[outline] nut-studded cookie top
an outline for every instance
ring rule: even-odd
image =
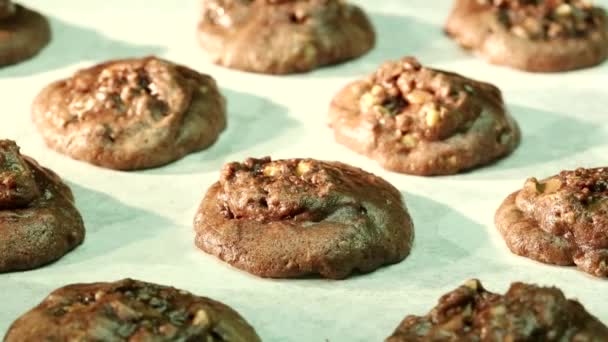
[[[0,210],[23,208],[40,195],[40,191],[33,173],[30,167],[24,158],[20,153],[18,146],[12,141],[6,140],[0,140]]]
[[[459,132],[466,131],[480,115],[485,101],[489,101],[498,108],[502,107],[501,94],[497,88],[488,84],[481,84],[458,75],[429,68],[422,66],[415,58],[405,57],[400,60],[386,62],[373,74],[367,80],[368,90],[362,94],[359,101],[361,113],[370,121],[379,124],[379,128],[388,135],[394,135],[394,140],[400,140],[404,148],[414,148],[421,140],[430,141],[443,140]]]
[[[572,171],[564,171],[557,175],[541,181],[534,178],[527,180],[523,189],[517,194],[516,205],[526,216],[534,220],[542,230],[565,239],[576,244],[581,251],[601,249],[608,251],[608,168],[580,169]]]
[[[47,145],[74,158],[87,161],[96,165],[115,169],[128,170],[147,168],[163,165],[178,159],[191,152],[201,150],[213,143],[225,126],[225,102],[213,78],[183,66],[153,56],[144,58],[111,61],[78,71],[70,78],[51,83],[38,94],[32,107],[32,118]]]
[[[139,125],[142,120],[151,124],[173,116],[181,116],[188,109],[193,92],[204,84],[205,78],[166,61],[153,57],[143,59],[117,61],[81,70],[61,84],[64,106],[54,113],[56,124],[64,126],[76,125],[90,121],[101,121],[113,124],[118,123],[123,127],[108,132],[108,139],[119,139],[128,132],[131,125]]]
[[[436,307],[424,316],[407,316],[387,342],[436,341],[598,341],[608,339],[608,328],[587,312],[581,304],[573,300],[568,300],[558,288],[542,287],[521,283],[513,283],[505,295],[494,294],[484,289],[478,280],[471,280],[455,290],[441,297]]]
[[[196,296],[188,292],[169,287],[127,279],[113,283],[76,284],[64,287],[53,292],[38,306],[15,322],[7,334],[6,341],[37,340],[87,340],[110,341],[234,341],[250,342],[259,340],[255,332],[235,311],[224,305],[207,298]]]
[[[0,20],[11,17],[16,11],[16,7],[14,3],[10,0],[0,0]]]
[[[356,212],[365,210],[355,196],[358,186],[382,185],[395,191],[391,195],[398,199],[399,195],[395,188],[379,178],[365,172],[361,178],[356,173],[364,171],[339,163],[324,162],[310,159],[294,159],[273,161],[269,158],[259,159],[250,158],[243,163],[230,163],[224,166],[220,180],[221,192],[218,197],[223,211],[227,218],[248,219],[263,221],[289,220],[318,222],[341,208],[349,207]]]
[[[525,39],[536,40],[542,40],[583,37],[588,34],[591,30],[599,28],[603,25],[604,19],[603,10],[596,8],[588,0],[482,0],[481,2],[495,7],[500,22],[514,34]]]

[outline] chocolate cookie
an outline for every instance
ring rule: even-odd
[[[545,263],[560,265],[575,265],[583,271],[599,277],[608,277],[608,168],[596,168],[594,169],[579,169],[572,171],[563,171],[559,174],[540,181],[534,178],[528,179],[522,189],[508,196],[498,210],[495,217],[496,226],[512,252]]]
[[[256,342],[260,340],[252,327],[236,312],[228,306],[205,297],[196,296],[188,292],[174,288],[128,279],[110,283],[75,284],[63,287],[56,290],[37,306],[14,322],[5,337],[5,342],[64,341],[156,341]]]
[[[203,200],[195,218],[196,246],[239,268],[263,277],[285,278],[316,274],[329,278],[342,279],[356,271],[369,272],[385,264],[397,263],[407,256],[412,245],[413,235],[413,223],[401,199],[399,191],[386,181],[362,170],[342,163],[318,161],[310,159],[294,159],[273,161],[266,159],[248,159],[243,163],[230,163],[224,166],[219,182],[212,185]]]
[[[10,0],[0,0],[0,66],[18,63],[34,56],[48,44],[51,38],[51,32],[49,23],[41,14],[14,3]]]
[[[32,112],[33,120],[46,143],[52,148],[71,157],[104,167],[123,170],[130,170],[157,167],[176,160],[191,152],[202,150],[213,143],[226,125],[225,110],[225,101],[219,91],[213,78],[190,69],[155,57],[129,59],[112,61],[79,71],[71,78],[54,82],[42,90],[33,103]]]
[[[392,335],[385,342],[446,341],[474,341],[495,342],[517,341],[521,342],[564,341],[575,341],[598,342],[608,340],[608,328],[586,311],[580,303],[574,300],[568,300],[560,290],[554,287],[542,287],[521,283],[513,283],[505,295],[495,294],[484,289],[478,280],[471,280],[455,290],[441,297],[436,307],[424,316],[407,316]]]
[[[520,139],[518,126],[505,109],[500,90],[493,85],[466,78],[457,74],[424,67],[413,57],[405,57],[400,60],[385,62],[371,77],[348,84],[332,100],[329,113],[329,125],[333,128],[336,140],[355,151],[374,159],[387,169],[404,173],[429,176],[452,174],[492,162],[514,150]]]
[[[371,49],[375,42],[375,34],[372,25],[362,10],[358,7],[341,0],[204,0],[202,18],[198,27],[199,42],[214,63],[237,69],[254,72],[272,74],[285,74],[309,71],[318,67],[341,62],[358,57]]]
[[[13,141],[0,140],[0,272],[32,269],[47,264],[60,258],[83,241],[85,234],[82,218],[74,205],[74,200],[71,191],[55,173],[41,166],[31,158],[21,155],[17,146]]]
[[[608,56],[608,19],[604,10],[593,6],[587,0],[456,0],[454,8],[448,19],[445,29],[460,45],[477,53],[492,63],[505,65],[515,68],[536,72],[556,72],[589,67],[603,62]]]

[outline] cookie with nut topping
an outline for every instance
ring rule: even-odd
[[[37,12],[15,3],[11,0],[0,0],[0,66],[14,64],[28,59],[39,53],[51,40],[51,31],[49,22],[44,16]]]
[[[561,172],[557,175],[541,180],[532,177],[526,181],[522,189],[513,193],[506,198],[496,213],[495,222],[508,247],[513,253],[545,263],[565,266],[574,264],[581,270],[597,277],[608,277],[608,168],[594,168],[588,169],[581,168],[574,170]]]
[[[386,169],[403,173],[428,176],[453,174],[487,164],[507,155],[518,145],[520,138],[518,126],[506,110],[500,90],[490,84],[466,78],[460,75],[423,66],[414,57],[405,57],[399,60],[386,62],[375,72],[367,78],[350,83],[333,98],[329,112],[329,125],[333,128],[336,140],[340,143],[379,162]]]
[[[59,152],[79,160],[103,167],[121,170],[134,170],[161,166],[181,158],[187,154],[202,150],[214,143],[226,125],[225,101],[212,77],[174,63],[154,57],[111,61],[78,71],[72,77],[54,82],[43,89],[36,98],[32,107],[32,119],[47,145]]]
[[[407,316],[392,335],[385,342],[448,341],[516,341],[527,342],[550,341],[608,341],[608,328],[588,312],[579,302],[566,298],[562,291],[555,287],[543,287],[522,283],[513,283],[504,295],[486,291],[478,280],[469,280],[465,284],[441,297],[435,307],[425,316]]]
[[[33,269],[57,260],[84,241],[85,231],[83,221],[75,206],[72,192],[55,173],[41,166],[34,160],[21,154],[18,146],[11,140],[0,140],[0,273],[14,271]]]
[[[219,181],[212,185],[205,196],[195,217],[196,245],[204,251],[215,256],[236,267],[261,277],[286,278],[318,274],[327,278],[342,279],[354,272],[370,272],[384,265],[396,263],[404,259],[411,249],[414,234],[412,221],[397,189],[381,178],[346,164],[308,159],[293,159],[273,161],[269,158],[250,159],[242,163],[235,162],[224,165]]]
[[[608,58],[608,18],[604,9],[592,5],[591,1],[585,0],[455,0],[455,4],[445,26],[446,32],[463,47],[471,50],[492,63],[533,72],[557,72],[590,67],[601,63]]]
[[[24,341],[156,341],[256,342],[261,341],[254,329],[235,311],[226,305],[208,298],[197,296],[186,291],[170,287],[129,279],[114,282],[69,285],[55,290],[37,306],[16,320],[10,327],[4,340],[5,342]]]
[[[202,18],[198,27],[198,36],[200,44],[214,63],[235,69],[266,74],[286,74],[304,72],[323,66],[343,62],[360,56],[372,49],[375,43],[375,34],[371,23],[362,9],[343,0],[204,0]]]

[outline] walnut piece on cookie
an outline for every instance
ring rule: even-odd
[[[275,160],[250,158],[243,163],[230,163],[225,165],[219,181],[212,185],[203,199],[195,218],[196,245],[204,251],[215,256],[236,267],[262,277],[284,278],[318,274],[324,277],[338,279],[344,278],[354,272],[370,272],[386,264],[398,263],[408,255],[413,241],[413,223],[402,201],[400,192],[384,180],[360,169],[342,163],[302,159]]]
[[[608,277],[608,168],[594,168],[588,169],[581,168],[571,171],[563,171],[559,174],[540,181],[535,178],[528,179],[521,190],[515,192],[507,197],[498,210],[495,217],[496,225],[511,252],[545,263],[560,265],[575,265],[581,270],[598,277]]]
[[[329,126],[333,128],[336,140],[340,143],[379,162],[384,168],[403,173],[428,176],[453,174],[490,163],[508,154],[516,148],[520,139],[519,128],[505,108],[500,90],[491,84],[469,79],[460,75],[423,66],[414,57],[405,57],[399,60],[385,62],[368,78],[350,83],[335,96],[331,103],[329,113]]]

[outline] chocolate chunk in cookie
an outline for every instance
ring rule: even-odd
[[[560,341],[608,341],[608,329],[596,318],[587,312],[579,302],[567,299],[559,288],[552,287],[542,287],[521,283],[513,283],[505,295],[495,294],[484,289],[478,280],[469,280],[464,285],[441,297],[436,307],[424,316],[407,316],[392,335],[385,342],[448,341],[517,341],[523,342]]]
[[[213,78],[190,69],[155,57],[112,61],[79,71],[70,78],[54,82],[42,90],[35,100],[32,109],[33,120],[46,143],[52,148],[71,157],[104,167],[123,170],[130,170],[156,167],[172,162],[190,153],[204,149],[214,142],[226,125],[225,102]]]
[[[492,162],[514,150],[520,139],[519,129],[505,109],[500,90],[493,85],[477,81],[452,73],[425,67],[412,57],[405,57],[400,60],[386,62],[368,78],[350,83],[335,96],[330,106],[329,123],[334,131],[336,140],[355,151],[374,159],[387,169],[404,173],[429,176],[452,174]]]
[[[60,258],[83,241],[85,234],[83,220],[75,207],[72,192],[55,173],[41,166],[31,158],[22,155],[14,141],[0,140],[0,272],[5,272],[32,269],[47,264]]]
[[[30,58],[34,56],[50,42],[51,36],[50,26],[46,18],[34,11],[14,3],[10,0],[0,0],[0,66],[14,64]]]
[[[398,263],[408,255],[413,242],[413,223],[402,201],[399,191],[382,179],[355,167],[336,162],[327,162],[308,159],[271,160],[266,159],[249,159],[242,163],[230,163],[224,166],[220,180],[211,186],[203,200],[195,218],[196,245],[206,252],[215,255],[234,266],[263,277],[285,278],[316,274],[329,278],[342,279],[356,271],[370,272],[386,264]]]
[[[571,171],[563,171],[559,174],[540,181],[534,178],[528,179],[523,188],[507,197],[496,213],[495,224],[512,252],[545,263],[560,265],[575,265],[583,271],[599,277],[608,277],[608,168],[581,169]]]
[[[231,68],[254,72],[270,74],[285,74],[309,71],[322,66],[341,62],[361,56],[373,47],[375,42],[375,31],[363,10],[342,0],[203,0],[203,15],[198,27],[199,42],[213,62]]]
[[[504,65],[519,69],[535,72],[556,72],[589,67],[599,64],[608,58],[608,18],[604,9],[595,7],[585,0],[455,0],[455,6],[446,23],[446,32],[465,48],[472,50],[492,63]]]
[[[22,341],[193,341],[218,342],[224,341],[237,342],[256,342],[261,341],[254,329],[234,310],[223,304],[205,297],[200,297],[179,289],[128,279],[109,283],[74,284],[57,289],[37,306],[14,322],[5,337],[5,342]]]

